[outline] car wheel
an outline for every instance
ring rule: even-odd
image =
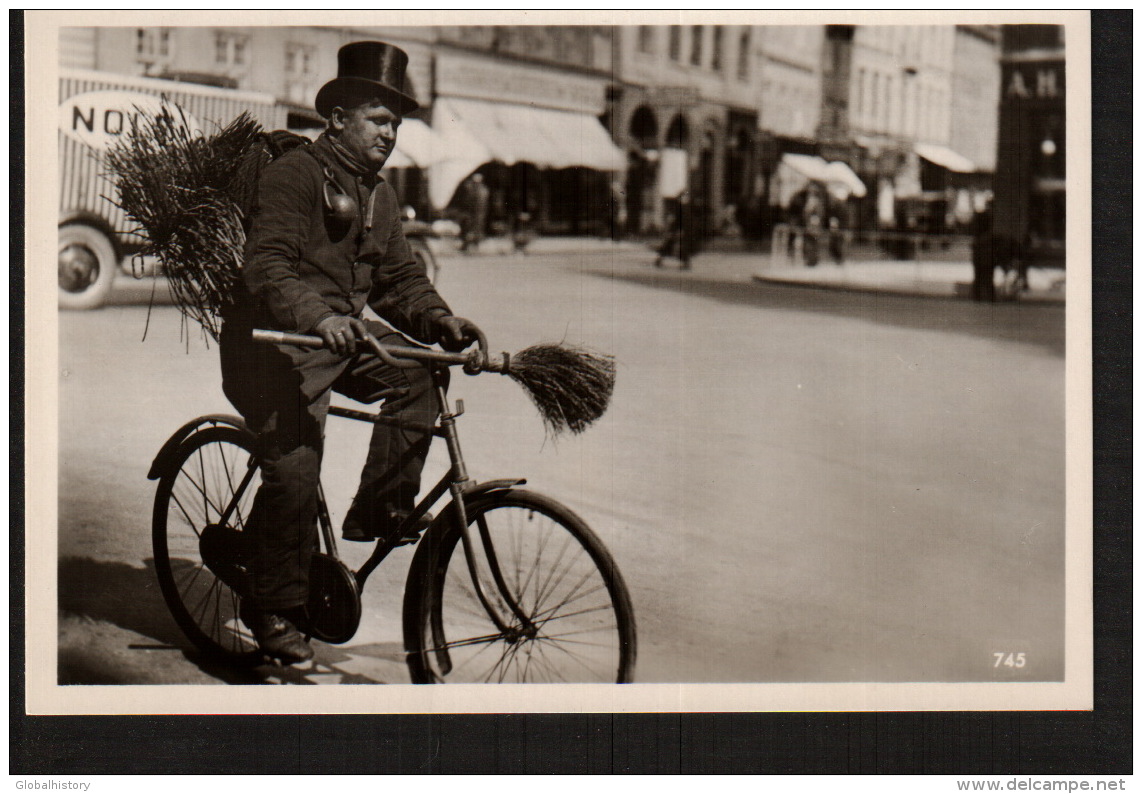
[[[118,260],[114,247],[105,234],[90,226],[83,224],[70,224],[59,227],[58,267],[59,283],[59,306],[66,309],[91,309],[101,306],[109,295],[118,265]]]

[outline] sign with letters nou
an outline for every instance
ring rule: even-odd
[[[83,93],[70,97],[60,105],[59,126],[64,134],[99,152],[105,152],[123,135],[129,131],[140,113],[157,114],[162,111],[163,101],[157,96],[118,90],[106,90]],[[188,128],[192,130],[200,129],[197,120],[183,109],[182,115]],[[168,100],[166,107],[175,108]]]

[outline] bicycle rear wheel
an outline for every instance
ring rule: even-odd
[[[443,514],[422,541],[409,573],[404,604],[404,635],[411,677],[414,683],[626,683],[632,680],[636,651],[635,621],[629,595],[614,561],[599,539],[577,515],[553,500],[527,490],[509,489],[478,495],[466,503],[472,549],[471,562],[450,509]],[[482,603],[473,587],[470,561],[488,603]]]
[[[253,636],[238,617],[242,571],[241,564],[242,530],[260,480],[252,450],[253,438],[249,433],[230,427],[211,427],[194,433],[183,442],[173,463],[159,481],[153,512],[152,535],[156,571],[167,606],[187,638],[204,653],[232,661],[254,661],[260,658]],[[219,521],[231,502],[235,503],[225,525]]]

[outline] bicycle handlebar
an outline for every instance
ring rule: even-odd
[[[371,334],[367,334],[365,341],[379,358],[393,366],[402,367],[416,366],[415,361],[430,361],[451,366],[461,365],[468,374],[477,374],[484,371],[506,373],[510,358],[506,353],[498,358],[490,358],[487,352],[487,342],[483,334],[479,334],[477,347],[466,353],[454,353],[428,348],[405,346],[383,345]],[[295,345],[303,347],[321,348],[325,347],[324,341],[318,336],[260,329],[253,329],[252,339],[257,342]]]

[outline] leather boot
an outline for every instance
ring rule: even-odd
[[[371,509],[369,504],[363,501],[355,500],[347,513],[342,528],[342,538],[353,542],[371,542],[376,539],[390,537],[408,515],[397,511],[391,511]],[[424,513],[405,533],[396,545],[405,545],[416,542],[424,531],[430,526],[434,519],[432,513]]]
[[[287,618],[275,613],[262,611],[244,601],[240,604],[239,613],[242,620],[250,629],[260,649],[265,655],[278,660],[284,665],[290,665],[309,660],[315,655],[313,649],[293,623]]]

